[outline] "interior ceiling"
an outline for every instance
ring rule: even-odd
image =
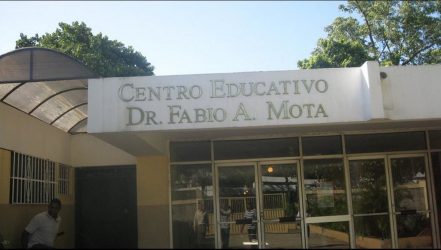
[[[74,134],[87,132],[87,109],[88,101],[87,99],[88,79],[100,77],[88,69],[84,64],[73,58],[65,54],[49,49],[43,48],[31,47],[19,49],[0,55],[0,101],[68,133]]]

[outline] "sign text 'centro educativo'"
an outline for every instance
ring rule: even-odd
[[[310,101],[309,95],[317,97],[326,93],[331,86],[325,79],[309,79],[244,82],[228,82],[221,80],[209,80],[208,84],[164,85],[147,86],[143,84],[129,82],[121,84],[117,91],[118,99],[125,103],[126,113],[126,126],[151,126],[167,124],[171,125],[234,122],[251,122],[259,119],[268,121],[277,120],[302,119],[306,118],[313,119],[328,117],[325,105],[316,101]],[[265,107],[256,110],[255,106]],[[158,114],[163,112],[167,114]]]

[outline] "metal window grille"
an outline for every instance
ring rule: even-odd
[[[15,152],[12,153],[11,172],[10,204],[46,204],[55,197],[55,162]]]
[[[70,175],[71,167],[70,167],[66,165],[60,165],[59,169],[58,184],[59,189],[58,191],[60,195],[69,195],[70,193],[69,177]]]

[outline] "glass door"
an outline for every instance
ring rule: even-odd
[[[289,162],[262,162],[259,164],[260,188],[261,192],[260,205],[260,213],[261,217],[260,230],[262,233],[262,242],[261,246],[264,248],[302,248],[302,224],[300,214],[301,205],[300,204],[300,188],[298,163],[294,160]]]
[[[260,231],[258,226],[259,222],[259,209],[257,205],[259,198],[256,177],[257,163],[235,163],[229,164],[216,165],[217,183],[217,229],[218,233],[217,248],[259,248]]]
[[[352,204],[355,233],[355,243],[357,248],[392,248],[389,202],[388,195],[386,167],[386,157],[377,156],[375,157],[367,157],[352,159],[349,160],[349,164],[352,200]]]
[[[305,218],[305,230],[306,234],[305,241],[306,248],[350,248],[351,244],[350,231],[350,218],[348,210],[345,171],[343,159],[339,158],[324,158],[322,159],[309,159],[303,161],[303,198],[305,202],[305,212],[300,216]]]
[[[432,248],[433,244],[431,218],[432,215],[430,211],[428,192],[428,186],[426,170],[427,160],[425,155],[407,155],[403,156],[395,156],[389,158],[392,180],[391,182],[393,190],[393,204],[392,208],[394,217],[397,237],[397,248]]]
[[[221,164],[216,165],[217,193],[217,248],[302,248],[302,230],[300,196],[299,170],[297,161],[269,161],[267,162],[235,163]]]

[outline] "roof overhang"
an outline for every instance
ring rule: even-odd
[[[51,49],[34,47],[19,49],[0,55],[0,101],[51,125],[71,134],[80,133],[85,133],[87,128],[88,84],[88,79],[100,77],[90,70],[81,62],[67,55]]]

